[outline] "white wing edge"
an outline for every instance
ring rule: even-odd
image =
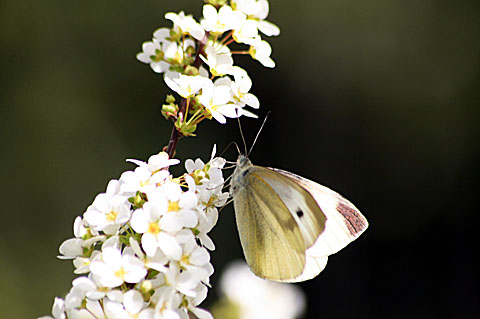
[[[319,257],[310,255],[309,252],[309,248],[306,253],[306,262],[305,267],[301,275],[295,278],[282,281],[283,282],[293,283],[296,282],[301,282],[312,279],[325,269],[326,265],[327,265],[328,257],[326,256]]]

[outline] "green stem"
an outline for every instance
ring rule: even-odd
[[[183,135],[178,131],[174,124],[171,134],[170,139],[166,148],[166,152],[170,158],[175,158],[176,148],[179,140]],[[196,55],[193,66],[199,68],[202,62],[200,55],[204,53],[204,49],[209,37],[209,33],[207,32],[204,37],[200,42]],[[179,110],[179,116],[185,115],[186,108],[187,106],[187,102],[185,98],[182,98],[180,103]]]

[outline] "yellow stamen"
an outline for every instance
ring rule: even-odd
[[[148,229],[148,233],[150,233],[154,235],[156,235],[160,232],[160,228],[157,222],[152,222],[151,224],[150,222]]]
[[[118,269],[120,270],[115,271],[115,276],[121,278],[123,281],[126,272],[125,271],[123,268]]]
[[[170,212],[175,211],[173,212],[178,212],[180,209],[178,202],[179,201],[173,202],[169,201],[168,207],[168,211]]]
[[[183,255],[180,260],[180,264],[181,263],[188,265],[190,264],[189,258],[191,257],[187,255]]]
[[[112,222],[114,222],[116,219],[118,215],[118,213],[114,211],[110,211],[112,212],[109,212],[106,216],[107,221]]]

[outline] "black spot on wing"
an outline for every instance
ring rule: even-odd
[[[302,210],[301,209],[297,209],[296,213],[298,217],[301,217],[299,218],[303,217],[304,214]]]

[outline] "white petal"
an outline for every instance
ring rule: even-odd
[[[188,309],[199,319],[213,319],[213,317],[211,313],[206,310],[200,308],[194,307]]]
[[[189,209],[193,208],[197,205],[198,199],[195,193],[191,192],[192,191],[188,191],[183,193],[179,201],[179,206],[183,209]]]
[[[208,252],[205,248],[201,247],[198,247],[198,248],[194,250],[192,254],[190,256],[190,262],[195,265],[200,266],[207,264],[210,260],[210,256]]]
[[[57,319],[63,319],[65,318],[64,309],[64,300],[60,298],[56,297],[54,300],[54,303],[52,307],[52,315]]]
[[[198,225],[198,218],[197,214],[194,211],[190,210],[182,210],[180,213],[182,220],[182,222],[184,227],[192,228]]]
[[[156,251],[158,247],[157,237],[149,233],[144,233],[141,240],[143,249],[149,257],[154,256]]]
[[[203,6],[203,15],[205,19],[210,20],[217,20],[217,10],[212,5],[208,4],[207,4]]]
[[[212,117],[220,123],[223,124],[227,123],[226,122],[226,118],[220,113],[215,111],[211,111]]]
[[[260,108],[259,107],[259,102],[258,98],[254,95],[250,93],[246,93],[241,99],[242,102],[256,109]]]
[[[137,291],[135,290],[129,290],[129,291],[125,293],[124,298],[123,304],[124,304],[126,310],[131,314],[138,314],[143,306],[144,302],[142,295]]]
[[[184,226],[184,220],[182,216],[177,212],[171,212],[164,215],[160,221],[160,228],[165,231],[170,232],[176,232],[183,228]]]
[[[258,29],[263,33],[268,36],[277,36],[280,34],[280,30],[279,27],[274,24],[264,20],[258,22]]]
[[[195,169],[194,163],[192,159],[187,159],[185,162],[185,167],[188,173],[192,173]]]
[[[198,236],[203,246],[212,251],[215,250],[215,246],[213,241],[211,239],[206,233],[200,233]]]
[[[83,254],[83,250],[82,245],[83,239],[72,238],[65,241],[60,245],[59,250],[60,254],[64,255],[62,256],[58,256],[59,259],[71,259],[78,256],[82,256]]]
[[[233,104],[227,104],[219,107],[217,110],[223,115],[230,118],[235,118],[239,117],[238,107]]]
[[[165,255],[175,260],[179,260],[181,258],[182,254],[182,249],[178,242],[177,242],[176,238],[163,232],[162,232],[157,235],[158,243],[158,245]]]
[[[108,248],[103,247],[102,250],[102,256],[103,260],[107,265],[113,269],[119,269],[121,265],[122,256],[120,250],[116,249],[112,247],[106,247]]]

